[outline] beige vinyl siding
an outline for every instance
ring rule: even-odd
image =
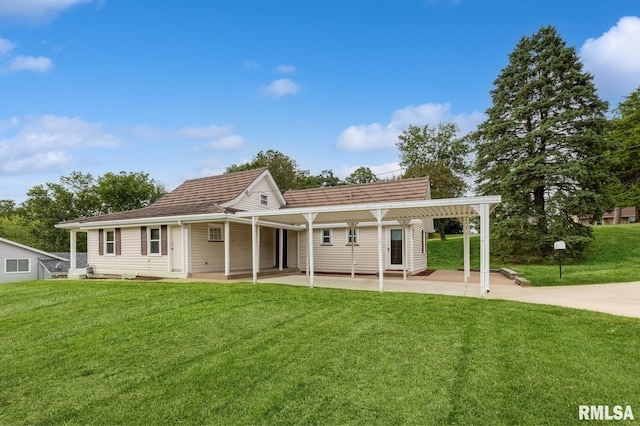
[[[190,272],[194,273],[217,272],[224,272],[224,241],[208,241],[209,235],[209,223],[200,223],[190,225],[191,249],[191,268]],[[225,223],[214,223],[223,227]],[[224,239],[229,238],[225,234]]]
[[[88,231],[88,252],[89,266],[93,266],[95,274],[119,274],[148,275],[153,276],[157,274],[164,275],[168,273],[168,256],[154,255],[141,256],[141,234],[140,227],[121,228],[121,255],[99,255],[99,246],[98,229]]]
[[[322,228],[319,224],[314,230],[314,268],[316,272],[326,272],[351,273],[351,246],[347,244],[347,227],[332,228],[332,245],[322,245]],[[378,274],[378,266],[377,225],[363,225],[358,228],[358,244],[354,246],[355,273],[360,274]],[[426,268],[426,255],[422,254],[421,243],[421,232],[424,226],[416,221],[409,226],[409,239],[406,244],[407,250],[405,257],[407,261],[407,268],[409,272],[420,272]],[[300,232],[299,254],[298,259],[300,271],[306,269],[308,245],[306,232]],[[399,227],[395,226],[383,226],[383,264],[386,270],[388,266],[388,237],[389,229]],[[413,250],[413,262],[411,256]]]
[[[257,184],[250,189],[248,194],[243,195],[241,199],[230,207],[241,210],[250,211],[270,210],[277,209],[281,207],[278,197],[269,183],[266,178],[262,178]],[[267,195],[267,206],[261,205],[261,194]]]
[[[192,224],[191,229],[191,272],[195,273],[214,272],[224,272],[224,242],[208,242],[208,224]],[[230,223],[229,236],[225,235],[224,239],[229,238],[230,252],[230,265],[231,271],[243,271],[252,269],[252,233],[250,225]],[[272,268],[275,264],[275,229],[266,227],[260,227],[260,269]],[[289,259],[296,257],[296,245],[295,238],[292,243],[291,235],[295,232],[290,232],[289,243]],[[289,261],[290,267],[297,267],[297,263]],[[216,225],[224,226],[224,223],[216,223]]]
[[[288,242],[287,243],[287,265],[289,269],[298,269],[298,240],[300,233],[292,230],[289,230],[287,233]]]
[[[314,245],[314,268],[316,272],[328,272],[351,273],[351,246],[347,244],[347,227],[340,227],[332,228],[332,245],[322,245],[322,229],[319,225],[314,231],[313,241]],[[358,226],[358,244],[354,246],[355,272],[359,274],[374,274],[378,272],[377,226]],[[298,260],[301,270],[306,270],[306,265],[308,245],[306,232],[299,233],[300,241],[300,253]],[[387,242],[383,235],[383,261],[386,266]],[[383,227],[383,232],[388,232],[387,227]]]

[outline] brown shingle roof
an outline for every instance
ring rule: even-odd
[[[222,213],[236,210],[226,209],[220,205],[235,199],[239,195],[259,176],[267,169],[261,168],[214,176],[188,180],[150,206],[145,208],[75,220],[70,222],[88,223],[118,220],[125,220],[213,213]]]
[[[294,208],[354,204],[362,204],[382,202],[396,202],[420,200],[426,200],[429,193],[429,177],[406,179],[352,185],[348,185],[287,191],[283,194],[287,204],[284,208]]]

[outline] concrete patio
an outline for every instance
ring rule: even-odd
[[[490,291],[486,296],[487,299],[498,299],[559,306],[603,312],[616,315],[640,318],[640,282],[546,287],[521,287],[499,273],[492,272]],[[395,277],[384,277],[384,292],[403,292],[437,294],[456,296],[480,297],[479,273],[473,271],[468,284],[463,284],[463,273],[459,271],[437,271],[428,276],[413,276],[405,280]],[[314,287],[369,291],[378,291],[378,276],[357,277],[315,274]],[[260,278],[259,283],[268,283],[304,286],[309,286],[309,279],[303,274],[292,274],[283,276]]]

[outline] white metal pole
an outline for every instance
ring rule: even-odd
[[[224,261],[225,275],[227,278],[231,275],[230,266],[230,222],[225,220],[224,227],[224,254],[225,258]]]
[[[253,279],[253,283],[256,284],[257,282],[257,278],[258,268],[257,264],[258,256],[257,252],[258,248],[257,239],[257,225],[258,217],[254,216],[252,218],[252,261]]]
[[[464,283],[467,284],[470,276],[470,248],[469,221],[469,217],[462,217],[463,229],[463,245],[464,267],[464,273],[463,271],[464,279]]]
[[[313,236],[313,222],[318,214],[315,213],[309,213],[304,215],[307,220],[308,226],[308,241],[309,263],[309,275],[310,287],[313,288],[314,286],[314,259]]]

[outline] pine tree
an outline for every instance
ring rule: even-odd
[[[477,155],[475,165],[479,193],[502,195],[502,203],[496,213],[495,224],[492,229],[497,237],[495,251],[504,257],[516,261],[548,259],[553,255],[553,242],[560,239],[567,243],[567,254],[578,257],[584,252],[592,238],[591,229],[577,223],[576,218],[599,219],[606,210],[613,206],[609,188],[612,178],[607,153],[613,149],[612,143],[602,136],[607,123],[605,115],[608,105],[597,96],[592,76],[582,71],[582,65],[573,47],[568,47],[553,27],[544,27],[531,37],[523,37],[509,56],[509,63],[494,82],[495,87],[491,93],[493,104],[486,112],[488,117],[473,135]]]

